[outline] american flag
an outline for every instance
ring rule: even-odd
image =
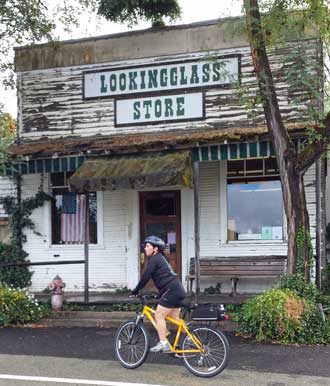
[[[63,199],[61,219],[61,241],[65,243],[83,243],[85,234],[85,223],[86,201],[86,195],[79,195],[71,193],[63,193]]]

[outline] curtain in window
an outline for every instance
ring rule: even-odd
[[[63,204],[61,216],[61,241],[67,243],[83,243],[85,236],[86,205],[86,196],[73,193],[64,193],[63,196]]]

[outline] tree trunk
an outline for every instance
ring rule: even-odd
[[[297,246],[297,237],[299,229],[303,229],[304,236],[301,250],[304,260],[304,271],[306,278],[309,277],[309,266],[310,262],[308,238],[309,228],[309,220],[307,211],[303,178],[306,169],[297,168],[298,155],[296,150],[290,139],[287,131],[284,126],[277,99],[275,88],[263,38],[260,14],[258,4],[258,0],[244,0],[244,5],[246,13],[246,21],[252,57],[256,75],[263,100],[263,106],[269,131],[271,135],[277,159],[281,179],[283,199],[287,221],[288,239],[288,253],[287,257],[288,273],[290,276],[296,272],[298,251]]]

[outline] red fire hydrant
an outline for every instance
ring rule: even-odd
[[[52,292],[51,299],[51,306],[54,311],[59,311],[62,309],[63,303],[63,289],[65,286],[65,284],[59,275],[56,275],[56,276],[48,286],[48,289]]]

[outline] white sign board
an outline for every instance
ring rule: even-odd
[[[198,60],[183,62],[178,62],[161,65],[151,65],[140,67],[133,67],[122,69],[117,69],[86,73],[84,75],[84,99],[95,98],[146,93],[159,92],[171,90],[189,89],[193,88],[219,86],[230,84],[239,80],[239,56],[227,56],[229,57],[213,58],[206,60]]]
[[[195,93],[172,95],[149,97],[145,98],[127,99],[119,99],[115,101],[116,115],[116,126],[146,123],[161,122],[198,119],[203,119],[204,115],[203,92]]]

